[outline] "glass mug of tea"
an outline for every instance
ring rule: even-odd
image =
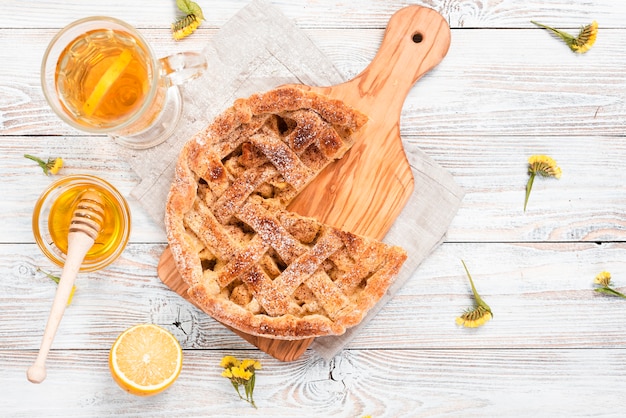
[[[178,86],[201,75],[207,66],[205,57],[201,53],[185,52],[158,59],[147,42],[132,26],[115,18],[96,16],[82,19],[69,24],[54,37],[46,51],[42,63],[41,78],[44,95],[54,112],[67,123],[77,129],[97,134],[106,133],[119,143],[131,148],[144,149],[160,144],[171,136],[182,113],[182,98]]]

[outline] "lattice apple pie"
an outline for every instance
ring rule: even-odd
[[[284,87],[237,101],[208,127],[189,141],[181,150],[167,204],[165,220],[169,244],[179,272],[188,285],[190,298],[206,312],[221,322],[249,334],[280,339],[298,339],[324,335],[342,334],[346,328],[357,324],[386,291],[406,258],[404,250],[320,223],[315,219],[290,212],[285,207],[323,168],[340,157],[351,147],[353,134],[366,123],[368,118],[338,101],[292,87]]]

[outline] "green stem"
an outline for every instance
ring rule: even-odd
[[[567,42],[572,42],[575,38],[575,37],[567,33],[548,26],[531,20],[531,23],[551,31],[560,37]]]
[[[603,288],[599,288],[593,289],[597,292],[606,294],[623,298],[626,298],[626,295],[623,294],[609,287],[601,287]]]
[[[38,157],[27,154],[24,154],[24,157],[33,161],[35,161],[47,174],[48,167],[46,162],[39,158]]]
[[[253,407],[256,408],[258,408],[257,407],[253,398],[253,395],[255,383],[255,376],[254,371],[250,381],[249,392],[249,400]]]
[[[60,278],[49,273],[45,271],[40,268],[37,268],[37,272],[38,271],[42,273],[54,281],[55,281],[55,283],[59,284],[60,280]]]
[[[470,282],[473,294],[478,305],[481,306],[491,312],[489,305],[487,305],[478,293],[475,287],[471,276],[466,265],[462,259],[461,261],[465,270]]]
[[[528,181],[526,186],[526,190],[524,206],[524,212],[526,211],[527,205],[532,187],[536,176],[536,172],[532,172]]]
[[[27,154],[24,154],[25,159],[26,158],[34,161],[41,165],[42,164],[46,164],[44,161],[39,158],[38,157]]]
[[[232,385],[235,389],[238,395],[241,400],[245,400],[244,399],[240,392],[239,388],[239,384],[233,380],[231,380],[231,383]]]

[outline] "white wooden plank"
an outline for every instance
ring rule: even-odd
[[[25,371],[32,361],[33,353],[5,351],[0,361],[0,387],[3,392],[3,409],[13,416],[59,416],[70,417],[133,416],[215,416],[312,417],[327,416],[353,418],[368,415],[380,418],[442,416],[618,416],[626,407],[623,391],[626,372],[626,349],[572,350],[470,350],[365,350],[347,351],[327,363],[309,351],[297,362],[283,364],[256,351],[198,350],[184,351],[184,364],[180,377],[166,392],[151,398],[138,398],[124,392],[112,381],[107,364],[108,350],[84,350],[54,351],[50,354],[47,380],[42,385],[34,385],[26,381]],[[254,396],[258,410],[239,400],[228,380],[220,376],[219,360],[226,354],[259,359],[264,367],[257,374]]]
[[[4,198],[0,200],[0,215],[4,221],[0,225],[0,241],[6,243],[35,242],[32,232],[32,215],[37,199],[52,182],[62,176],[77,174],[95,175],[112,184],[126,198],[131,210],[132,223],[130,238],[131,242],[165,242],[164,230],[148,216],[137,201],[130,196],[130,191],[139,181],[130,169],[129,164],[116,155],[116,145],[107,137],[57,137],[53,136],[41,137],[10,137],[0,139],[0,152],[3,156],[3,165],[1,169]],[[65,165],[58,176],[46,176],[36,163],[23,157],[26,153],[45,159],[49,157],[62,157]]]
[[[563,135],[595,136],[600,135],[620,136],[623,132],[621,121],[626,111],[626,75],[623,70],[626,60],[626,52],[620,47],[625,31],[615,30],[602,32],[594,48],[583,56],[572,53],[565,45],[542,30],[454,30],[449,52],[441,64],[418,81],[405,101],[401,123],[402,134],[407,136],[530,135],[552,136]],[[2,62],[0,88],[3,97],[0,103],[0,132],[5,134],[38,135],[69,135],[77,133],[54,115],[43,98],[40,87],[39,72],[45,45],[55,31],[29,30],[18,35],[15,31],[0,30],[0,58]],[[307,34],[347,77],[351,78],[364,69],[374,56],[382,39],[383,29],[352,31],[308,30]],[[166,30],[143,30],[160,56],[187,50],[199,51],[215,32],[203,32],[188,43],[174,43]]]
[[[605,269],[612,272],[616,289],[626,292],[626,244],[560,243],[511,244],[481,243],[454,244],[441,245],[397,294],[356,337],[350,344],[349,348],[416,348],[425,349],[448,348],[626,348],[626,323],[623,319],[626,300],[601,295],[593,291],[594,276]],[[99,272],[82,274],[76,279],[77,293],[60,326],[54,347],[58,349],[87,348],[104,348],[110,345],[116,334],[135,323],[152,322],[165,326],[180,338],[185,348],[215,349],[228,347],[245,348],[247,344],[166,288],[156,276],[156,265],[164,245],[132,244],[116,263]],[[0,245],[0,274],[5,278],[0,284],[0,307],[3,317],[0,339],[5,349],[34,349],[38,347],[56,286],[35,268],[39,267],[58,274],[60,269],[49,265],[32,245]],[[459,328],[454,322],[455,318],[473,303],[469,283],[461,264],[461,258],[466,261],[480,293],[493,310],[494,319],[479,330]]]
[[[463,138],[426,137],[412,139],[429,155],[450,171],[466,192],[462,207],[450,227],[447,239],[453,241],[622,241],[626,238],[626,221],[623,208],[626,203],[626,191],[623,178],[626,149],[621,140],[604,137],[547,137],[537,136],[515,137],[479,137],[470,136]],[[526,184],[529,177],[527,173],[527,158],[535,154],[546,154],[552,156],[563,170],[562,179],[538,178],[534,183],[526,212],[523,211]]]
[[[626,324],[623,319],[626,300],[603,296],[594,291],[593,278],[603,270],[611,271],[616,288],[626,292],[626,265],[623,261],[626,248],[623,243],[602,244],[584,243],[535,243],[519,244],[473,243],[457,244],[445,243],[422,264],[413,277],[364,330],[351,343],[350,347],[367,348],[383,348],[387,346],[422,348],[551,348],[577,348],[626,347]],[[473,304],[470,286],[460,260],[466,261],[479,293],[492,309],[495,318],[479,329],[466,329],[457,327],[453,320]]]
[[[538,136],[516,137],[487,137],[481,136],[451,137],[425,136],[408,138],[453,175],[466,194],[461,207],[448,232],[446,240],[459,242],[474,241],[514,242],[519,241],[622,241],[626,239],[626,215],[623,209],[626,202],[626,188],[622,176],[626,169],[626,146],[620,138],[600,137],[545,137]],[[32,243],[31,216],[36,199],[53,179],[43,175],[38,166],[22,156],[27,153],[43,156],[63,156],[66,166],[62,174],[95,174],[112,183],[129,201],[133,218],[131,242],[165,242],[164,232],[146,214],[129,193],[138,181],[126,162],[116,157],[116,146],[107,137],[38,137],[23,137],[9,136],[0,141],[0,152],[4,157],[0,171],[5,186],[4,199],[0,200],[0,216],[7,221],[0,224],[0,243]],[[539,178],[535,181],[526,213],[523,208],[527,176],[527,158],[535,153],[552,155],[564,172],[560,180]]]
[[[453,28],[491,27],[496,28],[531,27],[529,20],[533,19],[561,27],[574,29],[596,18],[604,27],[624,28],[625,4],[609,0],[598,0],[591,2],[580,0],[571,1],[565,0],[533,1],[511,0],[492,2],[469,1],[453,2],[442,0],[425,1],[391,0],[367,0],[338,2],[331,0],[301,0],[297,1],[278,0],[269,2],[300,26],[307,28],[325,28],[384,27],[392,13],[403,7],[414,4],[434,9],[443,15]],[[76,0],[68,1],[58,0],[28,1],[4,0],[1,7],[0,27],[11,28],[40,28],[61,27],[73,20],[92,15],[106,15],[121,18],[139,27],[168,27],[175,19],[177,12],[173,1],[145,3],[141,2],[127,3]],[[232,0],[221,2],[211,2],[207,0],[198,0],[198,4],[202,7],[206,19],[205,26],[219,27],[250,2],[247,0]]]
[[[451,46],[446,56],[439,65],[416,83],[405,102],[401,122],[401,132],[405,135],[433,136],[452,135],[464,136],[479,135],[532,135],[551,136],[567,134],[587,136],[594,135],[621,135],[620,123],[616,123],[626,111],[624,101],[626,80],[622,69],[626,61],[626,57],[619,46],[620,31],[601,31],[593,48],[585,55],[573,54],[566,45],[542,30],[452,30]],[[320,48],[343,73],[352,78],[365,68],[374,56],[383,36],[382,30],[335,31],[306,31]],[[342,39],[341,46],[337,45],[336,39]]]

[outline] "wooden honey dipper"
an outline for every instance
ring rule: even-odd
[[[45,362],[66,307],[77,274],[87,253],[93,245],[100,232],[104,218],[104,202],[102,196],[97,192],[90,189],[82,193],[74,210],[69,229],[67,255],[60,280],[57,288],[37,358],[27,371],[27,379],[33,383],[41,383],[46,377]]]

